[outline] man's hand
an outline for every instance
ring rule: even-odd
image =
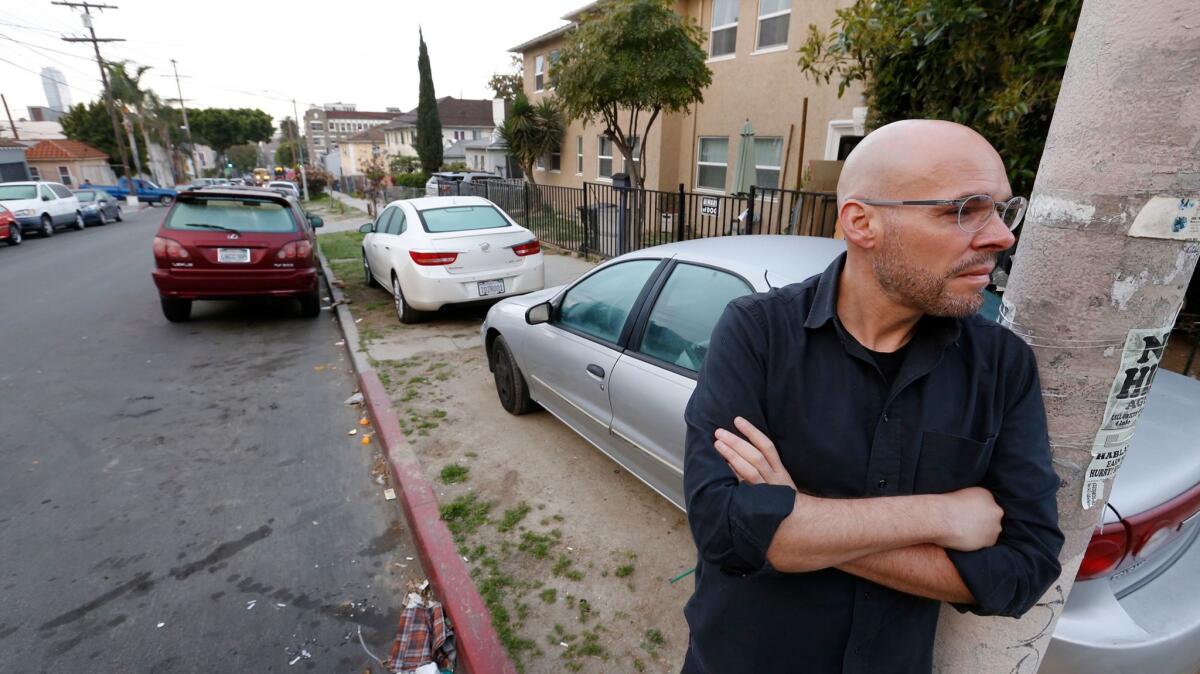
[[[714,447],[730,466],[739,480],[753,484],[767,484],[787,486],[795,490],[795,485],[790,475],[782,465],[773,442],[765,435],[744,418],[738,416],[734,421],[735,428],[744,435],[746,439],[723,429],[717,429],[714,434]]]
[[[946,534],[934,543],[942,547],[967,552],[994,546],[1001,531],[1001,522],[1004,512],[996,503],[990,491],[980,487],[971,487],[939,496],[944,500],[944,512],[946,519]]]

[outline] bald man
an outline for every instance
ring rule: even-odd
[[[1029,610],[1058,576],[1062,535],[1057,526],[1056,489],[1036,365],[1030,349],[1007,329],[976,315],[998,255],[1012,245],[1027,202],[1012,194],[1002,159],[984,138],[970,129],[950,122],[911,120],[887,125],[866,136],[847,159],[838,186],[839,221],[848,249],[822,273],[806,282],[733,300],[712,332],[711,347],[686,412],[685,495],[690,526],[698,549],[695,592],[684,610],[691,632],[684,673],[797,672],[928,672],[940,601],[982,615],[1019,616]]]

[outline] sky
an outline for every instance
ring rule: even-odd
[[[97,0],[119,7],[94,15],[97,37],[125,38],[126,42],[100,44],[104,58],[152,66],[142,80],[162,98],[178,97],[169,59],[175,58],[187,107],[256,107],[269,113],[277,122],[292,115],[292,97],[302,119],[306,107],[334,102],[355,103],[359,110],[382,111],[387,107],[414,109],[418,99],[418,25],[422,29],[429,50],[436,95],[469,98],[492,98],[487,82],[493,73],[510,71],[509,48],[566,23],[559,18],[588,0],[540,0],[529,2],[466,0],[435,2],[347,0],[285,3],[219,0],[198,3],[179,0]],[[57,67],[65,76],[73,103],[99,99],[102,89],[91,43],[63,43],[62,35],[87,35],[79,11],[50,4],[50,0],[28,0],[24,3],[0,3],[0,88],[14,119],[28,118],[27,106],[47,105],[39,71],[46,66]]]

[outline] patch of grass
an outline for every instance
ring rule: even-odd
[[[497,530],[501,532],[506,532],[510,531],[519,523],[520,523],[531,510],[530,506],[522,500],[516,507],[506,510],[497,526]]]
[[[585,599],[580,599],[578,605],[579,622],[585,623],[593,617],[593,611],[589,602]]]
[[[607,660],[607,651],[599,644],[601,625],[594,630],[583,630],[582,639],[569,645],[559,656],[567,661],[563,666],[572,671],[579,671],[582,667],[581,658],[590,657]]]
[[[555,576],[565,577],[571,580],[579,581],[585,577],[583,572],[573,567],[573,563],[571,559],[565,555],[561,555],[552,568],[552,574]]]
[[[538,596],[544,603],[549,604],[555,603],[557,596],[557,591],[553,588],[548,588],[540,592]]]
[[[637,658],[633,658],[632,667],[633,665],[634,670],[640,673],[645,671],[645,665],[641,660]]]
[[[458,497],[449,503],[440,507],[440,513],[448,528],[458,541],[464,540],[466,535],[474,533],[480,526],[486,523],[488,514],[493,504],[489,502],[479,501],[475,493],[470,493]]]
[[[641,648],[650,654],[655,655],[658,648],[665,645],[665,639],[660,630],[652,628],[645,631],[644,640],[640,643]]]
[[[324,234],[318,236],[318,245],[327,259],[346,259],[353,258],[361,260],[362,242],[365,235],[355,230]]]
[[[631,575],[634,571],[634,566],[630,564],[620,566],[614,571],[614,575],[619,578],[625,578]]]
[[[477,453],[472,451],[469,451],[464,453],[464,457],[465,456],[469,458],[477,458],[478,454]]]
[[[401,402],[408,402],[415,399],[419,396],[419,391],[414,388],[408,388],[405,392],[401,399]]]
[[[468,479],[469,475],[469,468],[458,464],[450,464],[443,468],[439,475],[440,480],[446,484],[453,484],[462,482]]]
[[[498,565],[492,557],[481,559],[481,569],[486,569],[490,573],[480,575],[476,583],[479,592],[490,612],[493,625],[501,642],[519,670],[524,670],[521,658],[525,652],[540,652],[534,641],[521,637],[517,632],[520,626],[513,623],[512,617],[504,601],[509,592],[518,585],[511,576],[498,572]],[[517,608],[518,614],[523,613],[519,602]]]
[[[533,555],[536,559],[544,559],[548,557],[551,549],[561,540],[561,534],[557,529],[547,534],[541,534],[529,531],[522,532],[521,541],[518,547],[519,550]]]
[[[361,284],[362,280],[362,268],[361,263],[353,260],[340,260],[332,261],[327,254],[330,268],[336,279],[348,285],[353,284]]]
[[[449,367],[449,363],[443,362],[436,362],[427,366],[425,371],[428,372],[444,368]]]
[[[410,379],[408,383],[411,385],[415,385],[428,384],[429,382],[428,378],[421,376],[415,376]]]

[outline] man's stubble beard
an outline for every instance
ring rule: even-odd
[[[947,283],[950,279],[975,266],[983,264],[995,264],[996,254],[979,253],[953,268],[946,275],[938,276],[910,263],[906,247],[900,234],[893,229],[883,235],[876,253],[872,258],[872,268],[878,283],[885,292],[898,302],[932,316],[963,317],[976,313],[983,304],[983,291],[956,294],[949,291]]]

